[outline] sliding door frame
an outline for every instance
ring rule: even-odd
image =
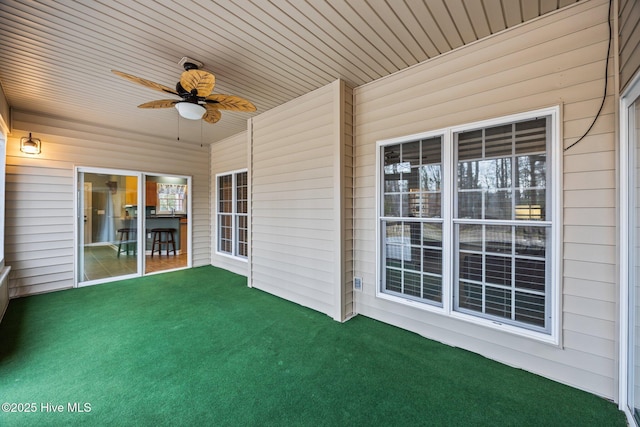
[[[113,277],[110,277],[82,282],[79,275],[84,274],[84,265],[83,252],[81,248],[85,241],[81,241],[83,234],[80,230],[84,228],[83,204],[84,198],[84,186],[79,185],[80,181],[80,174],[88,173],[117,175],[122,176],[137,176],[137,205],[140,206],[143,201],[142,191],[143,173],[138,171],[76,166],[74,169],[74,193],[75,197],[74,210],[74,246],[75,250],[74,275],[74,286],[75,288],[110,282],[112,281],[142,276],[144,267],[143,263],[144,259],[144,233],[140,232],[136,233],[137,245],[136,273]],[[136,222],[136,230],[143,230],[143,220],[142,215],[137,215]]]

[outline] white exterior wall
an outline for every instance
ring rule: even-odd
[[[70,288],[74,283],[74,166],[95,167],[192,176],[192,210],[189,215],[193,225],[192,256],[194,266],[208,265],[211,261],[210,246],[209,148],[167,140],[158,141],[139,135],[130,135],[108,129],[93,128],[89,126],[14,112],[12,137],[7,142],[6,206],[6,231],[5,236],[6,264],[12,268],[9,278],[9,290],[12,297]],[[19,138],[29,133],[42,140],[42,155],[28,156],[19,152]]]
[[[250,157],[251,218],[250,285],[324,313],[338,320],[344,320],[351,305],[345,303],[345,218],[343,201],[346,173],[344,168],[345,118],[347,90],[343,82],[338,81],[255,117],[252,121],[252,141]]]
[[[636,0],[620,0],[620,10],[619,14],[620,20],[619,26],[620,26],[619,32],[620,38],[619,42],[620,56],[620,85],[623,90],[634,76],[636,72],[640,71],[640,3]]]
[[[557,105],[561,106],[561,132],[563,146],[568,146],[586,131],[599,108],[603,88],[608,37],[607,16],[608,3],[603,0],[589,0],[472,44],[354,90],[356,174],[355,207],[355,275],[364,278],[363,291],[355,294],[356,312],[420,334],[609,398],[617,398],[617,290],[615,248],[616,240],[615,128],[612,61],[610,65],[610,94],[602,114],[590,134],[563,156],[563,226],[558,227],[564,235],[560,265],[563,271],[561,290],[560,347],[376,297],[376,141],[438,129]]]
[[[247,132],[243,132],[215,143],[211,145],[211,200],[212,206],[211,213],[212,235],[211,246],[211,265],[228,270],[241,275],[247,276],[248,272],[248,261],[222,254],[217,253],[217,209],[216,205],[217,197],[217,184],[216,175],[235,171],[248,168],[248,140]]]

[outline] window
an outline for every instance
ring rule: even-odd
[[[218,210],[218,242],[217,246],[218,252],[242,258],[246,258],[248,254],[248,175],[246,171],[242,171],[217,176],[218,198],[217,204]]]
[[[157,183],[157,191],[158,209],[159,213],[186,213],[186,202],[187,186],[180,184],[171,184]]]
[[[557,109],[547,109],[529,114],[442,130],[438,132],[380,142],[380,211],[381,259],[379,295],[385,298],[412,303],[446,314],[497,326],[507,325],[513,330],[549,335],[553,334],[555,299],[553,257],[554,238],[552,200],[552,148],[554,144]]]

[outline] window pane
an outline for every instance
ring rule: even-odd
[[[515,210],[515,219],[520,220],[540,220],[542,221],[546,220],[546,194],[545,190],[523,190],[519,191],[516,191]]]
[[[399,217],[401,216],[403,200],[406,200],[406,195],[395,194],[393,195],[384,195],[384,216],[391,217]]]
[[[505,156],[512,155],[513,139],[512,126],[510,123],[509,125],[503,125],[485,129],[485,152],[484,157],[490,157]]]
[[[526,226],[515,226],[516,234],[516,242],[515,253],[518,255],[522,255],[545,258],[547,241],[546,234],[548,231],[548,227]]]
[[[520,292],[515,292],[515,320],[540,327],[545,327],[545,299],[544,295],[537,295]]]
[[[442,273],[442,249],[429,249],[425,248],[423,251],[423,271],[439,275],[443,274]]]
[[[546,118],[541,118],[522,122],[516,123],[515,140],[516,138],[516,153],[546,152]]]
[[[482,285],[466,282],[460,280],[458,292],[459,298],[459,307],[464,308],[475,311],[482,312],[482,304],[483,298]]]
[[[525,289],[542,292],[545,292],[545,260],[536,260],[517,258],[515,260],[516,271],[515,278],[516,282],[515,284],[516,288]]]
[[[413,142],[407,143],[402,144],[402,162],[411,163],[409,164],[413,167],[420,165],[420,141]]]
[[[483,250],[483,225],[465,224],[461,224],[457,227],[459,231],[458,234],[458,240],[459,248],[462,250],[479,251]]]
[[[530,155],[517,157],[517,172],[515,176],[516,181],[515,186],[521,189],[530,188],[537,188],[542,189],[546,188],[546,155]]]
[[[218,215],[218,219],[219,229],[218,227],[219,240],[218,238],[219,243],[218,250],[222,252],[228,253],[232,253],[232,238],[233,234],[232,229],[232,217],[229,215]]]
[[[511,291],[509,290],[487,286],[486,290],[485,313],[507,319],[511,319]]]
[[[422,159],[421,164],[424,165],[438,163],[442,163],[442,158],[441,154],[442,148],[442,137],[439,136],[435,137],[429,138],[422,141]]]
[[[248,197],[247,174],[248,173],[245,172],[236,174],[236,213],[247,213],[247,208],[248,204],[247,201]]]
[[[384,184],[384,190],[386,193],[401,192],[408,192],[408,180],[402,180],[400,174],[394,174],[396,173],[385,175]]]
[[[401,293],[402,289],[402,274],[400,270],[389,268],[387,268],[385,278],[385,289],[396,292]]]
[[[420,166],[419,170],[420,180],[420,190],[425,191],[427,190],[432,191],[439,191],[441,187],[442,176],[441,175],[441,166],[438,164],[433,164],[431,165],[426,165]]]
[[[488,283],[506,286],[511,286],[511,273],[512,269],[511,262],[511,257],[492,256],[488,255],[485,258],[485,282]]]
[[[511,190],[501,190],[497,191],[492,191],[486,192],[484,200],[485,205],[484,208],[484,219],[509,220],[513,219],[512,214],[513,210],[512,201],[512,194]]]
[[[482,140],[483,130],[476,130],[474,131],[463,132],[458,134],[458,160],[477,159],[483,157]]]
[[[417,297],[421,297],[421,276],[419,273],[406,271],[404,273],[404,294],[413,296]]]
[[[222,213],[232,213],[232,199],[233,195],[232,188],[232,175],[226,175],[218,177],[218,192],[219,206],[218,210]]]
[[[442,248],[442,224],[438,223],[422,223],[423,233],[423,243],[425,246],[438,247]]]
[[[384,160],[385,172],[391,170],[393,174],[393,168],[388,169],[387,166],[392,166],[396,164],[400,163],[400,145],[390,145],[385,147],[384,148]]]
[[[459,276],[461,279],[470,280],[474,281],[481,282],[483,278],[483,256],[479,254],[473,254],[461,252],[459,266],[461,267],[459,272]]]
[[[423,298],[427,300],[438,302],[442,302],[442,278],[437,276],[423,275]]]
[[[386,266],[401,268],[403,258],[410,258],[410,252],[409,231],[405,232],[401,222],[387,222],[385,229],[385,240]]]
[[[457,204],[458,212],[457,218],[480,219],[483,217],[483,191],[460,191],[458,194]]]
[[[487,252],[511,254],[513,245],[512,242],[512,226],[495,226],[487,225],[485,228],[485,237],[486,241],[485,246]]]
[[[248,224],[248,217],[244,215],[239,215],[237,218],[237,224],[238,228],[237,233],[237,255],[241,256],[246,257],[248,253],[247,251],[248,233],[247,222]]]

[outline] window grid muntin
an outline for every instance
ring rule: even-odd
[[[477,129],[466,130],[454,133],[454,150],[455,180],[453,221],[454,233],[454,284],[453,288],[454,302],[454,310],[464,313],[547,333],[551,331],[551,298],[550,271],[551,261],[550,246],[551,238],[550,234],[551,226],[549,219],[551,204],[549,161],[551,137],[551,116],[532,118],[505,124]],[[481,310],[474,310],[461,306],[461,283],[474,283],[461,279],[461,258],[460,241],[459,226],[465,224],[499,224],[510,225],[514,227],[528,225],[535,227],[544,227],[546,231],[544,266],[544,274],[545,280],[543,326],[535,325],[517,320],[516,306],[515,302],[517,293],[540,295],[513,288],[511,292],[511,315],[509,320],[486,312],[486,295],[487,283],[482,283],[481,302]],[[517,168],[511,166],[511,220],[493,220],[485,218],[485,212],[484,193],[482,197],[482,213],[481,218],[459,218],[458,196],[460,192],[459,183],[459,138],[461,134],[481,132],[482,145],[481,152],[484,157],[486,153],[485,137],[487,129],[506,126],[510,125],[512,129],[511,164],[516,163],[515,159],[526,156],[536,156],[544,155],[545,161],[544,199],[545,205],[538,213],[530,204],[529,213],[529,218],[519,219],[517,209],[515,194],[523,189],[516,186],[515,174]],[[541,153],[539,139],[537,145],[532,145],[538,149],[530,152],[520,149],[517,142],[518,126],[522,127],[534,122],[539,125],[543,120],[545,124],[543,133],[539,129],[535,134],[545,133],[545,151]],[[516,272],[515,265],[516,258],[512,258],[511,275],[512,286],[514,285]],[[482,277],[484,282],[486,277],[486,270],[485,255],[482,259]],[[463,156],[462,162],[470,159],[484,160],[484,158],[471,157]],[[485,243],[483,226],[483,249]],[[488,287],[495,288],[495,285],[490,283]],[[530,218],[538,215],[537,219]],[[513,244],[513,251],[517,247]],[[531,190],[530,186],[525,190]],[[514,232],[512,238],[516,237]]]
[[[235,172],[218,176],[218,200],[217,204],[218,212],[218,252],[237,257],[247,259],[248,253],[248,173],[244,171],[242,172]]]
[[[443,221],[442,217],[443,143],[443,135],[387,145],[380,147],[382,155],[382,214],[380,223],[383,245],[382,292],[442,307],[443,303]],[[428,250],[440,252],[440,274],[425,270],[425,254]],[[439,225],[440,235],[439,246],[425,244],[425,224]],[[401,231],[400,235],[388,236],[388,226],[395,223]],[[412,277],[419,277],[419,292],[412,291],[411,286],[416,286],[411,281]],[[394,251],[395,259],[399,259],[398,265],[389,265],[390,250]],[[420,229],[417,244],[411,231],[406,237],[405,230]],[[417,191],[411,191],[410,180],[417,175]],[[390,209],[387,202],[395,196],[397,209]],[[419,262],[413,261],[414,254],[418,254]],[[389,242],[389,238],[400,239],[399,242]],[[396,181],[386,178],[397,174]],[[434,207],[429,208],[431,200],[435,200]],[[392,283],[392,279],[399,279],[399,283]],[[398,162],[392,163],[392,158]],[[397,150],[397,155],[392,150]]]

